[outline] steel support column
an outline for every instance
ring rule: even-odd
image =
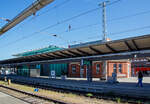
[[[92,61],[90,61],[90,64],[87,64],[87,80],[88,82],[92,82]]]
[[[103,77],[101,79],[107,80],[107,61],[105,60],[103,61],[101,62],[103,62],[102,71],[102,75]]]
[[[84,61],[85,60],[81,59],[80,64],[80,77],[83,78],[84,76]]]

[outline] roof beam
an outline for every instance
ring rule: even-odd
[[[32,57],[38,58],[36,59],[41,58],[43,58],[39,55],[35,55]]]
[[[30,60],[32,61],[36,58],[28,57],[24,57],[23,60]]]
[[[102,53],[101,51],[96,49],[91,46],[89,48],[93,51],[99,54],[103,54]]]
[[[61,57],[66,57],[66,56],[55,53],[52,53],[55,55]]]
[[[139,49],[134,39],[132,39],[132,43],[133,43],[136,49],[136,50],[140,50]]]
[[[60,52],[60,53],[67,56],[72,56],[70,57],[75,56],[61,51]]]
[[[38,58],[45,59],[49,59],[49,57],[47,56],[41,55],[37,55],[40,57]]]
[[[68,52],[76,56],[81,56],[81,54],[79,54],[70,50],[67,50]]]
[[[51,57],[47,55],[41,54],[40,56],[44,58],[51,58]]]
[[[77,51],[81,53],[86,55],[90,55],[90,54],[86,52],[79,49],[76,49]]]
[[[38,59],[38,57],[32,56],[26,56],[29,58],[35,60],[33,59]]]
[[[56,58],[56,57],[47,53],[48,54],[42,54],[48,56],[52,58]]]
[[[129,51],[132,51],[133,50],[130,45],[129,45],[127,41],[124,41],[125,45],[128,47]]]
[[[84,59],[87,60],[85,59],[97,61],[100,60],[111,60],[126,59],[133,58],[135,53],[136,54],[137,54],[139,58],[142,57],[149,57],[150,55],[150,50],[145,50],[143,51],[137,51],[131,52],[117,53],[102,55],[89,56],[81,57],[70,58],[62,59],[46,60],[47,61],[43,60],[45,61],[39,61],[27,62],[19,63],[21,62],[17,63],[11,63],[12,65],[21,64],[19,65],[24,64],[36,64],[51,63],[61,63],[76,62],[82,60],[80,59]],[[9,64],[7,63],[3,64],[5,65]],[[3,65],[1,64],[0,64],[1,67]]]
[[[32,58],[36,60],[39,59],[37,60],[45,59],[48,57],[44,57],[40,55],[31,56],[34,57]]]
[[[51,56],[49,56],[45,54],[41,54],[41,56],[49,58]]]
[[[39,10],[49,4],[53,2],[55,0],[37,0],[27,8],[25,9],[15,17],[11,20],[9,21],[11,22],[9,22],[0,29],[0,35],[1,35],[6,32],[10,29],[12,28],[24,20],[28,17],[32,15],[33,14],[34,14]]]
[[[111,45],[105,44],[106,47],[113,52],[118,52],[110,46]]]

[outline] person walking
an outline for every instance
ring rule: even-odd
[[[143,79],[143,75],[142,71],[139,71],[138,74],[138,82],[136,86],[139,87],[143,87],[143,82],[142,84]]]

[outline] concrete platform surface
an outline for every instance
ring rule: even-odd
[[[5,94],[1,92],[0,93],[0,104],[28,104],[30,103],[23,102],[23,101],[13,97],[9,95]]]
[[[47,87],[60,88],[68,90],[80,91],[87,92],[106,94],[111,94],[121,96],[127,97],[125,96],[144,99],[150,99],[150,83],[147,82],[150,82],[150,78],[148,77],[144,77],[143,86],[144,87],[136,87],[137,82],[137,78],[136,77],[123,79],[117,79],[120,80],[119,83],[111,84],[113,83],[108,83],[104,81],[97,81],[89,82],[85,80],[85,78],[82,79],[84,80],[73,79],[68,79],[68,78],[65,80],[56,79],[48,78],[27,77],[17,76],[7,76],[7,78],[12,80],[12,81],[26,84],[39,85]],[[4,76],[0,76],[1,79],[4,79]]]
[[[117,78],[117,81],[122,82],[133,83],[137,83],[138,82],[138,78],[136,77],[131,77],[129,78]],[[74,80],[81,81],[85,81],[88,79],[86,78],[65,78],[68,80]],[[143,77],[143,83],[150,83],[150,77]],[[100,78],[93,78],[93,81],[104,82],[106,82],[104,80],[100,80]],[[38,78],[50,78],[47,76],[41,76]],[[56,79],[61,79],[61,77],[56,77]]]

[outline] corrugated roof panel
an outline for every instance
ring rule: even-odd
[[[82,48],[79,50],[86,52],[90,54],[95,54],[97,53],[93,51],[88,47],[84,47],[86,48]]]
[[[104,45],[99,45],[93,46],[91,47],[95,48],[103,53],[108,53],[113,52],[109,49],[103,44]]]
[[[71,49],[71,51],[81,55],[83,55],[83,54],[75,49]]]
[[[129,46],[133,49],[131,50],[136,50],[136,49],[135,45],[134,45],[132,40],[127,40],[129,41],[126,41],[128,45],[129,43]]]
[[[142,48],[142,49],[146,48],[150,48],[150,38],[143,38],[145,39],[141,39],[135,40],[135,41],[138,47],[138,48]]]
[[[115,43],[109,44],[111,47],[117,51],[127,51],[128,49],[128,48],[125,44],[124,42],[120,42],[118,43],[119,42]]]

